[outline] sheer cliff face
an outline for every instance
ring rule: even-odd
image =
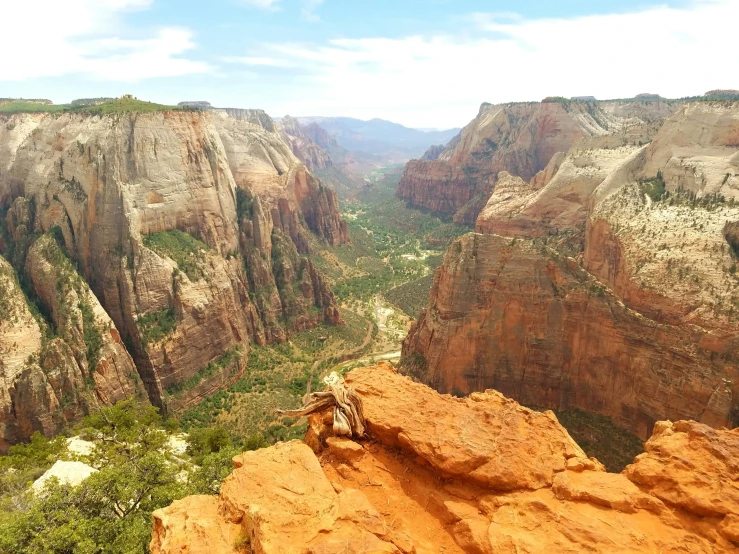
[[[739,221],[739,121],[739,104],[698,103],[684,106],[668,121],[645,150],[596,188],[590,203],[583,260],[586,268],[614,291],[627,305],[649,317],[672,324],[694,324],[714,330],[715,343],[728,352],[739,327],[735,315],[739,309],[739,282],[731,269],[736,260],[736,250],[732,248],[727,232],[733,222]],[[660,181],[656,176],[661,176],[668,199],[656,202],[646,193]]]
[[[280,121],[278,126],[280,131],[280,135],[283,140],[290,148],[293,154],[310,170],[317,169],[326,169],[332,167],[333,163],[329,155],[313,139],[311,135],[316,135],[315,129],[307,129],[302,126],[297,119],[289,116],[284,116]],[[330,139],[326,138],[321,141],[326,145]],[[312,126],[318,127],[317,123]]]
[[[435,552],[462,554],[581,552],[734,552],[739,541],[739,497],[736,486],[739,431],[717,430],[693,421],[659,422],[643,453],[620,474],[606,473],[596,458],[588,458],[551,412],[534,412],[492,390],[462,399],[440,394],[397,374],[388,363],[355,370],[345,377],[361,400],[369,436],[352,439],[334,436],[332,410],[312,415],[305,442],[293,441],[236,456],[234,472],[223,483],[219,496],[190,496],[153,513],[152,554],[181,554],[236,553],[241,551],[235,540],[262,554],[353,552],[357,554]]]
[[[477,117],[463,129],[458,140],[453,141],[433,160],[410,160],[398,187],[398,196],[407,200],[414,205],[435,211],[454,215],[457,221],[473,225],[495,186],[499,172],[506,171],[528,181],[545,169],[557,152],[566,152],[577,142],[606,137],[608,146],[618,146],[646,141],[649,134],[672,110],[672,106],[659,102],[566,103],[549,102],[495,105],[483,104]]]
[[[467,234],[451,246],[436,276],[428,310],[423,312],[404,343],[404,355],[418,366],[412,371],[441,392],[470,392],[493,388],[526,404],[563,408],[573,406],[608,415],[646,439],[655,421],[665,417],[694,419],[715,426],[728,425],[732,404],[732,388],[725,383],[732,361],[723,357],[709,330],[657,323],[625,307],[618,298],[571,259],[561,258],[554,250],[494,235]]]
[[[68,421],[73,421],[101,404],[108,404],[132,397],[145,395],[133,361],[123,344],[118,330],[87,285],[73,267],[51,235],[44,235],[35,242],[27,255],[26,272],[39,298],[50,313],[50,324],[31,314],[25,297],[19,286],[14,268],[0,257],[0,361],[0,452],[5,452],[9,446],[28,437],[36,430],[48,436],[60,432]]]
[[[493,387],[526,403],[563,408],[574,406],[605,414],[646,438],[655,420],[689,418],[715,426],[736,424],[739,400],[739,283],[732,229],[739,218],[739,180],[737,176],[739,105],[702,103],[680,106],[655,134],[649,145],[606,148],[590,142],[554,158],[545,171],[530,181],[503,172],[476,224],[477,233],[463,238],[450,248],[436,276],[428,310],[419,317],[404,344],[404,356],[420,377],[443,391],[473,391]]]
[[[60,116],[26,115],[5,116],[0,123],[0,205],[4,210],[4,251],[26,252],[38,234],[58,226],[62,244],[128,347],[152,401],[178,409],[241,375],[248,342],[284,341],[286,330],[306,328],[324,321],[341,322],[331,291],[307,259],[309,233],[333,245],[346,241],[346,226],[340,218],[335,194],[314,178],[283,143],[267,116],[236,119],[221,111],[119,115],[100,117],[67,114]],[[14,270],[26,272],[46,310],[53,314],[53,300],[39,264],[32,260],[33,245],[26,264]]]

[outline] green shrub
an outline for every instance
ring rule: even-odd
[[[18,99],[3,103],[0,103],[0,113],[29,113],[52,112],[62,112],[67,106],[63,105],[44,104],[28,100]]]
[[[100,354],[103,344],[103,336],[99,324],[96,320],[94,313],[91,307],[85,300],[79,302],[78,306],[82,315],[83,323],[83,338],[86,348],[86,355],[88,362],[91,373],[95,368],[100,359]]]
[[[139,113],[148,113],[175,110],[182,111],[182,107],[165,105],[139,100],[135,98],[122,97],[104,102],[100,104],[89,106],[76,106],[71,108],[71,111],[78,111],[93,114],[103,115],[108,114]]]
[[[643,443],[640,438],[616,425],[609,417],[574,408],[563,410],[553,410],[562,426],[567,430],[578,445],[585,451],[588,456],[595,457],[604,464],[608,472],[619,473],[639,454],[643,452]],[[541,407],[531,407],[537,410],[543,410]]]
[[[42,496],[4,489],[0,505],[0,552],[65,554],[71,553],[146,554],[151,540],[152,512],[190,494],[206,493],[211,491],[200,483],[183,482],[178,476],[191,465],[171,455],[167,445],[168,436],[161,428],[162,420],[155,408],[128,400],[101,410],[83,420],[82,435],[95,441],[95,450],[87,461],[98,470],[76,487],[50,482]],[[34,474],[53,463],[63,455],[64,437],[50,441],[34,435],[30,444],[11,449],[9,456],[0,458],[0,479],[5,484],[5,476],[21,476],[34,479]],[[32,473],[26,470],[2,471],[13,466],[34,469]]]
[[[215,359],[210,362],[191,377],[183,382],[175,383],[166,388],[167,394],[174,395],[192,389],[206,379],[223,369],[238,362],[241,358],[241,347],[237,346],[228,350]]]
[[[194,460],[199,466],[205,457],[211,454],[216,454],[225,449],[229,448],[233,445],[230,434],[222,427],[216,426],[207,428],[195,428],[190,430],[187,437],[188,446],[187,452]]]
[[[658,202],[665,197],[666,187],[661,171],[658,171],[657,176],[653,178],[640,182],[640,189],[643,193],[648,195],[653,202]]]
[[[415,280],[393,288],[385,293],[385,298],[412,318],[416,318],[422,309],[428,306],[430,292],[434,277],[432,273],[428,275]]]
[[[179,230],[162,231],[149,234],[143,237],[143,245],[160,255],[172,259],[177,265],[178,269],[185,273],[191,281],[196,281],[206,275],[201,266],[203,252],[208,250],[207,246],[197,239]]]
[[[176,319],[174,310],[171,308],[166,308],[161,310],[149,312],[141,316],[137,319],[137,325],[140,333],[142,344],[145,348],[149,345],[158,342],[176,329]]]
[[[251,219],[253,215],[253,198],[249,192],[237,186],[236,193],[236,206],[237,218],[239,222],[244,218]]]

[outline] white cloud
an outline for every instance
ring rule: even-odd
[[[121,18],[127,12],[149,8],[153,0],[27,0],[23,2],[9,2],[3,9],[4,21],[15,23],[5,25],[0,36],[0,51],[4,52],[0,81],[17,81],[41,77],[49,77],[72,74],[83,74],[105,80],[128,82],[154,77],[184,75],[209,71],[207,64],[177,56],[194,48],[191,32],[185,29],[163,28],[146,37],[126,38],[119,36],[122,29]]]
[[[302,0],[301,17],[305,20],[311,22],[316,22],[320,21],[320,17],[314,12],[323,4],[324,0]]]
[[[239,61],[255,67],[299,68],[308,75],[293,79],[289,104],[282,106],[267,96],[263,105],[276,113],[371,116],[379,115],[417,126],[463,125],[474,115],[481,101],[539,100],[547,95],[594,95],[599,98],[630,97],[641,92],[653,92],[672,97],[699,94],[713,88],[739,88],[732,58],[736,48],[736,22],[739,18],[739,0],[696,0],[681,8],[662,6],[630,13],[585,16],[567,19],[526,19],[506,14],[474,14],[469,27],[456,34],[386,38],[336,39],[323,44],[266,43]]]
[[[268,10],[277,10],[280,0],[239,0],[244,4],[261,9]]]

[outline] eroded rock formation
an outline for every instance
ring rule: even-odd
[[[606,414],[646,439],[655,420],[691,418],[714,426],[736,425],[739,401],[739,280],[736,276],[735,221],[739,220],[739,182],[735,164],[739,155],[734,136],[739,128],[739,103],[701,102],[679,106],[654,134],[649,145],[611,145],[612,134],[582,140],[565,153],[554,155],[546,168],[530,180],[505,172],[498,173],[496,186],[476,222],[476,230],[488,236],[470,235],[452,246],[436,276],[428,311],[422,314],[406,340],[403,354],[423,379],[443,391],[468,392],[493,387],[521,401],[556,408],[578,407]]]
[[[315,136],[317,131],[314,129],[305,129],[298,120],[290,116],[285,116],[280,121],[278,127],[282,138],[290,147],[294,155],[304,163],[308,169],[326,169],[332,167],[333,163],[329,155],[312,139],[311,135]],[[328,144],[330,139],[328,137],[322,140],[323,144]],[[319,127],[316,123],[311,123],[315,127]]]
[[[442,392],[466,393],[494,388],[527,404],[563,409],[575,407],[608,415],[645,439],[658,419],[694,419],[715,426],[728,425],[733,404],[731,387],[724,379],[734,378],[731,359],[724,359],[710,331],[694,326],[667,325],[647,318],[623,305],[619,298],[580,267],[574,259],[564,257],[548,247],[494,235],[468,234],[453,243],[435,277],[430,305],[413,326],[404,344],[404,354],[415,375]]]
[[[331,411],[311,416],[306,443],[293,441],[235,457],[235,471],[224,482],[219,496],[188,497],[154,513],[152,554],[195,554],[216,552],[293,553],[469,553],[634,552],[655,551],[716,553],[736,551],[737,467],[732,461],[739,453],[739,431],[718,431],[694,422],[660,423],[645,452],[622,474],[605,473],[600,462],[585,455],[551,413],[537,413],[491,390],[462,399],[443,396],[396,373],[389,363],[356,370],[347,375],[347,383],[361,396],[370,436],[361,442],[331,436]]]
[[[35,242],[27,257],[27,274],[33,276],[32,284],[41,298],[47,300],[51,316],[50,328],[39,315],[33,316],[12,266],[0,256],[0,452],[38,431],[48,436],[60,432],[67,422],[75,420],[100,405],[109,405],[126,398],[144,395],[144,391],[132,359],[122,343],[119,333],[86,284],[75,270],[51,235],[46,235]]]
[[[83,295],[99,318],[120,333],[115,350],[130,352],[152,403],[178,410],[238,378],[244,370],[248,344],[284,341],[287,332],[308,328],[322,322],[341,323],[341,317],[328,285],[306,256],[314,243],[339,244],[347,240],[346,226],[339,214],[336,193],[316,179],[282,141],[270,117],[259,110],[220,110],[98,116],[23,114],[0,117],[0,203],[2,220],[0,245],[18,274],[25,274],[55,329],[72,329],[79,313],[64,311],[66,322],[59,320],[53,283],[58,266],[48,272],[43,257],[35,254],[38,235],[55,228],[60,244],[76,267],[87,287]],[[134,370],[122,365],[123,355],[109,359],[118,376]],[[79,336],[66,343],[81,364]]]
[[[477,117],[463,129],[458,139],[451,142],[434,160],[410,160],[399,184],[397,194],[414,205],[447,214],[454,214],[456,221],[472,225],[485,205],[497,181],[498,172],[504,171],[528,181],[547,167],[555,154],[566,152],[575,144],[592,139],[603,145],[611,147],[638,144],[645,141],[674,108],[668,104],[660,102],[545,102],[495,105],[483,104]]]

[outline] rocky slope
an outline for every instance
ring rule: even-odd
[[[450,247],[435,278],[429,309],[422,314],[404,343],[404,355],[414,374],[441,392],[466,393],[494,388],[526,404],[565,409],[573,406],[607,415],[646,439],[654,423],[662,418],[693,419],[715,426],[728,425],[733,404],[731,387],[724,379],[739,379],[727,354],[738,342],[720,347],[711,331],[694,326],[671,325],[651,320],[625,306],[620,299],[572,260],[546,247],[493,235],[467,234]]]
[[[340,323],[340,314],[326,282],[306,256],[315,240],[334,245],[347,241],[346,226],[339,216],[336,194],[314,177],[283,142],[269,117],[258,109],[229,112],[224,110],[93,116],[83,114],[2,116],[0,123],[0,200],[2,227],[0,246],[24,282],[32,283],[27,292],[37,298],[55,334],[80,318],[71,311],[59,319],[53,288],[54,271],[46,271],[42,257],[35,254],[38,235],[53,229],[91,292],[82,294],[105,326],[114,325],[130,353],[152,403],[178,410],[238,377],[244,370],[247,344],[283,341],[287,332],[314,326],[320,322]],[[77,337],[68,344],[80,364],[80,344]],[[115,370],[125,376],[132,367],[114,363]],[[58,272],[64,257],[48,263]]]
[[[101,404],[109,404],[135,396],[144,397],[143,387],[131,357],[122,343],[117,329],[88,287],[62,252],[53,236],[45,235],[35,242],[27,257],[27,273],[33,276],[32,285],[49,309],[53,335],[41,316],[32,314],[12,266],[0,256],[0,453],[7,451],[8,447],[38,431],[48,436],[60,432],[67,422],[75,420]]]
[[[284,142],[289,145],[294,155],[304,163],[308,169],[312,170],[317,169],[326,169],[332,167],[333,163],[329,155],[313,140],[312,135],[315,136],[318,125],[314,123],[310,124],[312,128],[307,130],[300,124],[298,120],[290,116],[285,116],[279,121],[278,128],[281,136]],[[325,145],[331,140],[327,133],[322,141]]]
[[[556,102],[520,103],[496,105],[483,104],[477,117],[463,129],[459,137],[448,144],[443,152],[434,159],[410,160],[398,187],[398,196],[407,200],[413,205],[452,215],[461,223],[473,224],[496,185],[499,172],[504,171],[528,181],[545,169],[556,154],[565,152],[581,141],[593,140],[610,147],[636,144],[647,141],[659,125],[674,109],[673,105],[657,101],[609,102]]]
[[[437,272],[428,312],[423,313],[405,341],[404,354],[418,375],[443,391],[470,391],[493,387],[523,402],[558,408],[573,406],[606,414],[646,438],[656,420],[691,418],[714,426],[736,425],[739,412],[739,279],[736,272],[736,251],[732,246],[734,222],[739,221],[739,152],[735,138],[739,124],[739,104],[703,102],[679,106],[646,146],[604,147],[600,138],[575,145],[565,154],[553,157],[547,169],[529,181],[503,172],[475,226],[482,234],[464,237],[447,252],[444,265]]]
[[[306,442],[293,441],[235,457],[235,471],[225,480],[218,497],[188,497],[154,513],[151,549],[154,554],[195,554],[208,552],[301,553],[406,553],[581,552],[737,552],[738,473],[734,459],[739,452],[739,431],[715,430],[695,422],[660,422],[645,450],[622,474],[606,474],[597,459],[588,459],[551,413],[535,413],[491,390],[462,399],[443,396],[396,373],[390,365],[382,365],[352,371],[346,381],[360,395],[369,429],[368,437],[359,442],[332,436],[332,412],[312,416]]]

